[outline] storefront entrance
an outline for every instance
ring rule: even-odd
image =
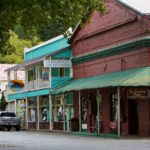
[[[138,134],[139,123],[138,108],[138,103],[134,100],[129,100],[128,103],[128,109],[129,123],[129,134],[131,135],[134,134],[132,135]]]

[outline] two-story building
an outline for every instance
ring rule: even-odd
[[[131,134],[146,136],[150,136],[150,61],[150,0],[144,0],[140,1],[134,0],[107,0],[108,12],[105,14],[101,14],[96,11],[92,12],[90,22],[84,20],[84,25],[78,26],[70,40],[73,53],[73,57],[72,61],[73,65],[73,80],[68,84],[57,89],[54,93],[64,93],[71,92],[74,96],[74,115],[79,121],[79,131],[82,132],[114,133],[118,133],[118,136],[123,135],[133,135]]]
[[[71,62],[70,60],[72,56],[70,45],[68,43],[68,39],[61,35],[56,37],[34,47],[28,49],[26,48],[24,52],[24,63],[11,67],[6,70],[8,74],[8,82],[9,80],[8,89],[8,98],[9,102],[14,104],[16,114],[22,118],[22,127],[29,129],[34,129],[38,130],[42,129],[55,130],[69,130],[69,120],[73,113],[72,102],[69,98],[73,95],[68,95],[64,97],[63,95],[59,96],[52,97],[51,91],[55,88],[71,79],[72,75]],[[18,80],[17,76],[17,72],[22,69],[26,70],[25,71],[25,82],[22,82],[22,80]],[[14,79],[10,79],[11,72],[14,72]]]

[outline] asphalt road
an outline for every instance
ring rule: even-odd
[[[7,132],[9,131],[0,131],[0,150],[150,150],[150,138],[148,139],[104,139],[102,138],[84,137],[74,135],[70,135],[54,133],[47,132],[27,131],[22,131],[18,132],[14,131]]]

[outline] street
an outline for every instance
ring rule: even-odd
[[[61,150],[85,150],[83,149],[90,150],[134,150],[132,149],[139,150],[150,150],[150,139],[118,139],[107,139],[99,138],[87,137],[71,135],[54,133],[47,132],[27,131],[22,131],[18,132],[14,131],[7,132],[9,131],[0,131],[0,150]]]

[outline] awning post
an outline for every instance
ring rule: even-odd
[[[79,96],[79,130],[81,133],[81,95],[80,91],[78,92]]]
[[[117,92],[118,106],[118,112],[117,110],[118,114],[116,115],[118,115],[117,119],[118,117],[118,137],[120,137],[120,87],[117,88]]]

